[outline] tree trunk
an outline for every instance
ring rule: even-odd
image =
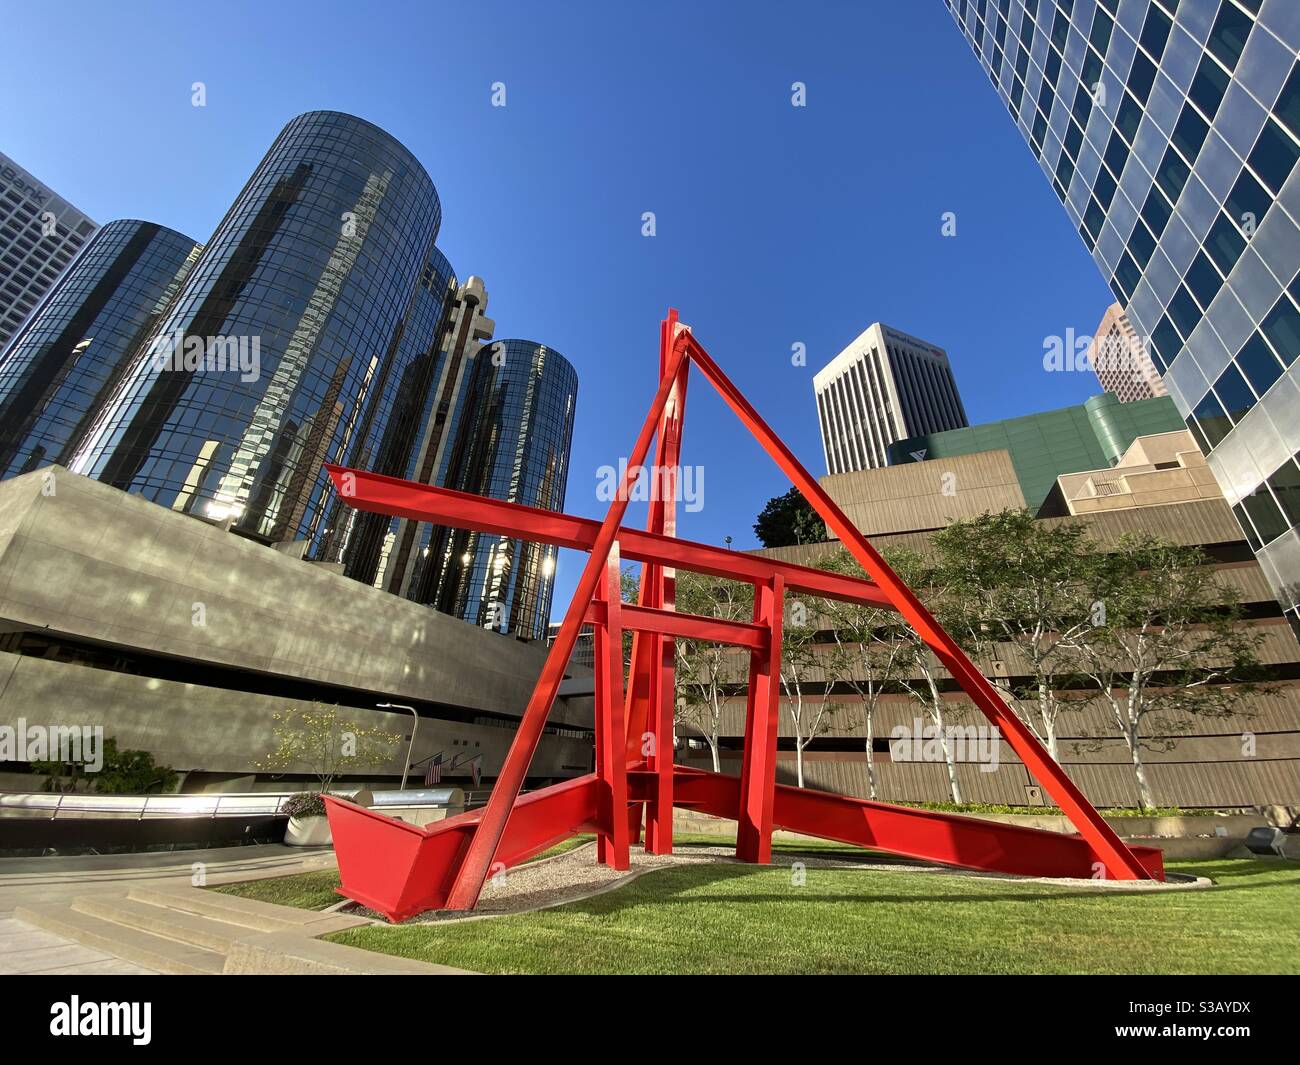
[[[1049,699],[1046,684],[1040,681],[1039,688],[1039,710],[1041,723],[1048,753],[1053,760],[1059,762],[1058,753],[1058,746],[1054,718],[1049,708]]]
[[[796,736],[796,756],[797,786],[802,789],[804,784],[803,745],[801,740]]]
[[[720,760],[718,740],[716,734],[708,738],[712,760],[713,772],[720,773]]]
[[[866,762],[869,791],[869,798],[875,800],[877,796],[876,776],[874,766],[874,709],[868,709],[865,713],[865,744],[867,763]]]
[[[959,804],[963,801],[950,745],[946,732],[941,698],[932,680],[930,684],[932,695],[935,720],[947,768],[952,799],[955,804]]]
[[[1141,759],[1137,726],[1133,725],[1130,729],[1127,737],[1132,763],[1139,792],[1141,806],[1143,810],[1154,810],[1156,806],[1154,795],[1149,783],[1144,765]]]

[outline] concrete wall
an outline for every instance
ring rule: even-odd
[[[863,534],[870,536],[907,530],[940,528],[957,519],[975,517],[989,510],[1018,509],[1026,505],[1009,452],[1005,450],[993,450],[967,455],[959,455],[932,462],[911,462],[897,466],[821,477],[821,484]]]
[[[132,653],[160,655],[195,668],[196,684],[5,654],[0,657],[0,724],[88,714],[127,746],[143,746],[174,767],[250,772],[254,755],[266,754],[270,713],[294,702],[255,693],[269,680],[281,678],[346,688],[337,703],[365,708],[381,701],[445,704],[469,714],[520,716],[547,654],[545,646],[524,644],[359,583],[92,480],[54,467],[0,483],[0,630],[45,633]],[[589,741],[548,741],[533,773],[551,775],[564,763],[589,766]],[[548,723],[581,728],[592,725],[591,698],[558,700]],[[473,736],[494,754],[513,736],[513,729],[445,723],[446,735]],[[237,690],[206,686],[205,663],[240,671],[222,677]],[[239,690],[238,677],[248,676],[247,690]]]
[[[12,724],[21,716],[30,724],[101,725],[120,747],[149,750],[159,762],[182,772],[240,775],[256,774],[258,765],[277,745],[274,714],[310,706],[297,700],[168,681],[0,652],[0,724]],[[414,763],[442,751],[447,765],[455,754],[483,756],[483,776],[494,777],[514,736],[514,729],[424,718],[420,721],[413,756]],[[566,777],[591,770],[591,744],[588,740],[548,735],[541,739],[531,775]],[[343,718],[404,737],[411,735],[411,714],[342,707]],[[362,771],[364,777],[397,776],[402,772],[408,743],[398,742],[386,762]],[[312,768],[304,763],[288,772],[307,773]],[[468,777],[468,770],[459,770],[457,777]]]

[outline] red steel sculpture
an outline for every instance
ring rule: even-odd
[[[619,870],[629,867],[629,852],[644,820],[644,848],[652,854],[672,853],[675,805],[737,821],[737,858],[768,864],[774,827],[953,866],[1033,876],[1164,880],[1160,849],[1126,846],[950,637],[816,482],[671,311],[661,325],[659,387],[630,456],[620,489],[601,523],[333,465],[326,466],[340,497],[357,509],[587,551],[589,558],[486,805],[421,829],[332,796],[325,797],[341,878],[340,893],[398,922],[428,909],[472,910],[488,878],[581,831],[597,833],[599,861]],[[783,601],[788,592],[895,609],[903,616],[1078,829],[1078,835],[1049,832],[775,784]],[[679,468],[688,374],[693,363],[866,571],[862,580],[677,538],[673,477]],[[674,639],[700,639],[746,648],[750,655],[743,762],[739,777],[674,765]],[[595,636],[595,772],[520,796],[519,794],[582,624],[592,624]],[[675,612],[676,568],[749,583],[755,588],[753,619],[749,624]],[[654,471],[668,477],[667,491],[652,492],[646,532],[621,526],[632,488],[654,440]],[[623,602],[619,590],[622,559],[643,563],[637,604]],[[633,632],[630,668],[624,678],[623,631]]]

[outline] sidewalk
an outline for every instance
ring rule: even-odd
[[[63,902],[97,893],[119,893],[135,884],[194,886],[198,875],[207,886],[334,867],[333,850],[307,850],[275,844],[202,850],[77,857],[0,858],[0,975],[27,974],[79,974],[140,975],[153,971],[17,920],[13,915],[17,906]]]

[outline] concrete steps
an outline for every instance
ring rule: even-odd
[[[193,975],[210,975],[223,973],[225,964],[224,954],[127,925],[121,925],[75,909],[75,904],[54,903],[19,906],[14,913],[18,919],[66,938],[162,973]]]
[[[327,933],[369,923],[365,919],[342,914],[302,910],[174,884],[141,885],[124,890],[102,891],[74,898],[71,902],[17,906],[14,916],[22,921],[158,972],[173,974],[272,973],[329,974],[369,973],[403,975],[459,974],[463,971],[358,949],[316,938]]]

